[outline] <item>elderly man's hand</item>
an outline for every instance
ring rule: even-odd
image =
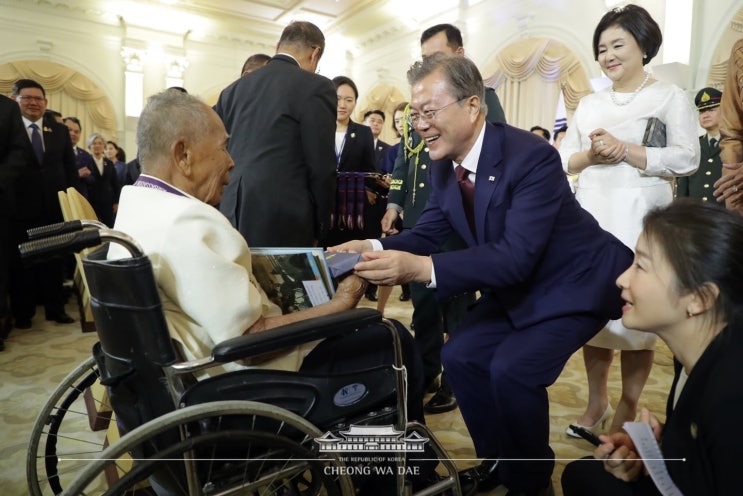
[[[351,274],[341,280],[332,299],[332,301],[340,304],[343,310],[355,308],[358,303],[365,292],[368,285],[365,280],[355,275]]]
[[[383,251],[369,252],[363,254],[363,261],[358,263],[354,268],[356,274],[374,284],[391,286],[411,282],[430,282],[432,263],[430,257],[414,255],[407,252],[391,250]]]

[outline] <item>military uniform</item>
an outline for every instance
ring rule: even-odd
[[[706,134],[699,137],[700,147],[700,164],[698,170],[690,176],[680,177],[677,182],[677,197],[688,197],[701,199],[711,204],[720,205],[713,196],[714,184],[721,176],[722,170],[722,164],[719,145],[720,135],[714,136]],[[695,104],[700,113],[719,106],[721,101],[722,93],[714,88],[704,88],[697,93],[695,100]]]
[[[720,205],[712,194],[714,190],[714,184],[721,176],[722,166],[722,162],[720,158],[719,135],[712,146],[706,134],[699,137],[701,154],[699,169],[693,175],[679,178],[678,182],[677,197],[685,197],[698,198],[709,203]]]

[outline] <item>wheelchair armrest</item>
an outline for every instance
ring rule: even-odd
[[[382,315],[374,309],[364,308],[357,308],[325,316],[304,320],[253,334],[244,335],[224,341],[216,345],[212,351],[212,357],[216,362],[225,363],[256,356],[269,352],[298,345],[316,340],[338,335],[351,333],[363,327],[382,322]]]

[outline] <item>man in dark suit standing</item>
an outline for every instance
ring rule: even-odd
[[[382,168],[383,162],[390,145],[384,142],[379,139],[383,127],[385,122],[385,116],[383,111],[376,109],[367,111],[364,115],[364,121],[363,123],[371,129],[374,141],[375,169],[382,174],[392,172],[390,171],[384,171]]]
[[[23,172],[14,183],[15,209],[11,230],[11,239],[15,246],[26,240],[26,229],[63,221],[58,199],[57,192],[72,186],[79,187],[78,173],[69,133],[66,126],[50,118],[43,117],[47,102],[43,87],[34,80],[22,79],[13,84],[12,97],[18,102],[28,137],[26,144],[28,159]],[[74,320],[65,313],[63,285],[64,263],[60,258],[29,266],[22,262],[17,248],[15,247],[11,264],[10,279],[11,306],[16,328],[29,329],[38,299],[45,305],[46,319],[60,323],[70,323]]]
[[[81,192],[87,199],[88,195],[88,189],[93,187],[95,180],[93,173],[95,165],[92,155],[84,149],[77,146],[81,136],[81,123],[77,117],[71,116],[63,119],[63,123],[68,127],[69,132],[79,176]]]
[[[546,388],[556,380],[569,357],[594,335],[611,318],[620,317],[622,302],[614,280],[632,261],[632,251],[599,227],[595,219],[578,205],[568,187],[557,151],[547,142],[527,132],[502,124],[488,124],[483,111],[484,87],[480,73],[472,62],[463,57],[438,54],[415,64],[407,74],[412,87],[410,122],[427,143],[431,160],[431,196],[416,226],[397,235],[378,240],[352,241],[333,249],[364,252],[364,260],[355,267],[357,274],[379,285],[421,282],[436,288],[437,297],[444,300],[459,293],[479,290],[481,295],[442,349],[442,359],[478,455],[487,460],[466,475],[478,481],[480,491],[502,483],[509,488],[509,495],[553,495],[551,484],[554,454],[549,445],[549,406]],[[440,253],[439,248],[453,230],[467,243],[464,249]]]
[[[285,27],[277,46],[277,53],[264,67],[237,80],[223,91],[215,107],[230,135],[228,150],[236,163],[219,208],[245,238],[250,246],[312,246],[325,237],[334,200],[336,159],[334,152],[337,98],[331,80],[314,73],[325,46],[324,35],[314,24],[296,21]]]
[[[11,327],[11,322],[8,312],[8,275],[11,249],[10,238],[10,225],[13,209],[13,186],[16,179],[23,171],[27,160],[26,153],[27,141],[26,134],[24,130],[18,105],[4,95],[0,95],[0,350],[4,349],[3,341]]]

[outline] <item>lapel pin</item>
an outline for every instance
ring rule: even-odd
[[[493,176],[489,176],[488,180],[491,182],[494,182],[495,181],[495,177]]]

